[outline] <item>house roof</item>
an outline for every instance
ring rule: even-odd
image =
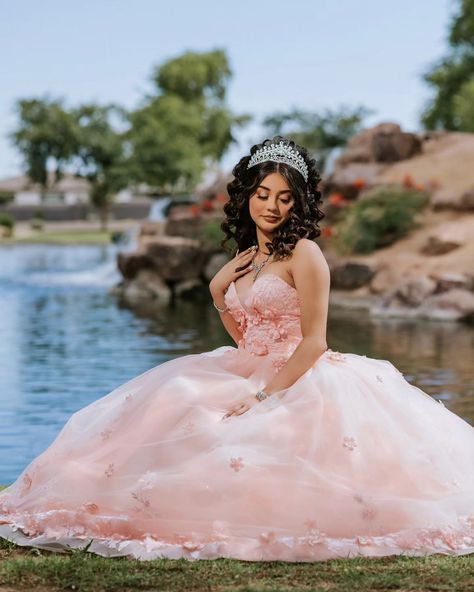
[[[37,183],[33,183],[27,175],[21,175],[1,180],[0,181],[0,191],[6,191],[15,193],[22,191],[43,191],[44,189]],[[87,179],[75,176],[67,172],[60,181],[49,188],[50,191],[55,191],[64,192],[75,191],[88,192],[90,188],[90,185]],[[49,175],[51,182],[52,180],[52,174]]]

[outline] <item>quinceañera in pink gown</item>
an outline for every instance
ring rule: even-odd
[[[16,481],[0,494],[0,535],[19,544],[60,551],[80,547],[104,556],[127,555],[144,560],[162,557],[198,559],[229,557],[245,560],[315,561],[333,558],[398,554],[421,555],[439,553],[459,555],[474,552],[474,428],[412,384],[387,360],[328,350],[291,387],[277,392],[241,414],[222,419],[230,407],[261,389],[286,361],[302,338],[298,292],[278,275],[266,273],[259,276],[242,302],[231,282],[224,299],[244,335],[237,347],[225,346],[203,353],[183,356],[150,369],[72,415],[49,448],[29,464]]]

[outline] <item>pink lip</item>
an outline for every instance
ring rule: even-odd
[[[273,222],[279,220],[279,217],[272,217],[262,216],[267,220]]]

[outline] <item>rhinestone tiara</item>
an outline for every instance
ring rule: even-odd
[[[306,163],[300,153],[295,149],[286,144],[282,140],[278,143],[262,147],[253,154],[248,164],[247,169],[248,169],[260,163],[268,161],[279,162],[285,163],[299,171],[307,182],[308,177],[308,168]]]

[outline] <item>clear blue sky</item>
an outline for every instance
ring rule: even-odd
[[[421,73],[447,50],[446,37],[454,3],[447,0],[399,0],[391,4],[376,0],[240,0],[233,2],[206,0],[154,0],[83,0],[79,3],[60,0],[0,0],[0,75],[0,179],[21,172],[21,160],[6,137],[16,124],[13,108],[16,99],[49,95],[64,97],[69,107],[84,101],[118,102],[129,108],[136,106],[144,93],[152,90],[149,78],[154,66],[187,50],[204,51],[223,47],[227,52],[234,75],[229,87],[228,106],[237,113],[254,113],[258,119],[267,114],[296,107],[315,111],[345,105],[363,105],[377,110],[367,124],[390,120],[400,123],[407,130],[419,130],[419,113],[430,92],[421,79]],[[256,123],[240,133],[239,142],[225,157],[223,165],[229,169],[253,143],[262,139],[260,127]]]

